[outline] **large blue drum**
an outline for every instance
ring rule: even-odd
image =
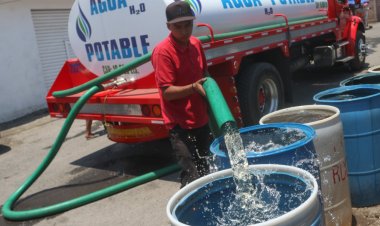
[[[373,84],[380,85],[380,73],[364,73],[366,74],[361,74],[344,80],[340,82],[340,85],[343,86],[360,85]]]
[[[250,165],[249,169],[252,175],[252,186],[255,186],[255,195],[248,199],[253,205],[248,204],[246,208],[241,208],[236,202],[236,186],[232,177],[233,173],[231,169],[216,172],[198,179],[189,184],[174,194],[168,202],[166,210],[167,215],[172,225],[179,226],[189,225],[193,226],[240,225],[252,225],[271,226],[275,225],[288,226],[301,226],[305,225],[316,226],[324,226],[323,207],[318,194],[318,185],[314,177],[305,170],[292,166],[269,164],[263,165]]]
[[[239,130],[246,153],[247,159],[249,164],[279,164],[295,166],[304,169],[313,174],[319,183],[320,181],[320,177],[319,166],[313,141],[315,134],[315,130],[311,127],[306,125],[295,123],[271,123],[273,124],[258,125],[242,128]],[[230,161],[227,152],[223,137],[218,137],[211,145],[210,150],[215,156],[216,167],[220,170],[223,169],[231,168]]]
[[[319,104],[331,105],[339,108],[343,125],[346,154],[348,165],[348,171],[352,205],[358,207],[370,206],[380,204],[380,111],[380,86],[376,85],[351,85],[327,90],[319,93],[314,96],[314,101]]]

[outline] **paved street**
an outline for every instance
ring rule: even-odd
[[[168,140],[130,145],[116,143],[109,141],[100,122],[93,123],[97,137],[90,140],[85,140],[85,121],[76,119],[65,142],[55,158],[45,172],[21,198],[16,205],[15,210],[32,209],[53,204],[77,197],[117,183],[153,170],[158,169],[173,163],[170,157],[171,148]],[[126,225],[153,226],[169,225],[165,211],[166,205],[169,199],[179,188],[178,172],[81,207],[59,214],[29,221],[17,222],[6,221],[0,214],[0,226],[32,225],[39,226],[57,225],[62,226],[81,226]],[[26,119],[23,124],[6,124],[7,129],[0,128],[0,205],[3,205],[8,198],[35,170],[49,151],[64,122],[64,119],[55,119],[43,114],[34,117],[30,120]],[[316,70],[312,69],[296,73],[294,77],[294,102],[288,106],[295,106],[313,103],[312,96],[319,92],[333,87],[337,87],[340,81],[354,75],[344,67],[340,67],[330,70]],[[366,32],[367,40],[370,50],[367,59],[368,67],[380,65],[380,23],[374,23],[372,29]],[[380,206],[376,207],[353,209],[357,226],[366,225],[380,225]]]

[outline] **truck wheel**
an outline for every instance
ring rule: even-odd
[[[257,124],[262,116],[271,112],[278,110],[283,105],[284,99],[281,79],[279,73],[275,67],[268,63],[258,63],[253,65],[247,65],[239,75],[237,79],[237,84],[240,107],[242,112],[243,120],[245,126]]]
[[[351,69],[355,71],[360,70],[364,67],[366,57],[366,53],[362,50],[362,46],[365,45],[366,42],[365,37],[362,32],[363,31],[358,30],[356,34],[355,53],[355,57],[354,59],[350,61],[350,65]]]

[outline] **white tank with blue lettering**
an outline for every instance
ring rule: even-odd
[[[156,44],[166,37],[169,32],[166,26],[165,7],[175,0],[76,0],[71,10],[68,25],[70,42],[74,52],[84,66],[97,75],[102,75],[143,55],[153,50]],[[196,17],[195,23],[206,23],[212,26],[216,34],[263,26],[283,22],[283,18],[273,16],[277,14],[285,14],[290,21],[315,17],[327,14],[327,0],[186,0],[190,5]],[[151,64],[148,63],[128,73],[136,79],[146,75],[153,71]],[[194,36],[209,34],[206,28],[194,28]]]

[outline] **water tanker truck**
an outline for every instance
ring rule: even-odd
[[[193,34],[202,41],[210,73],[218,84],[235,119],[239,126],[246,126],[257,123],[262,116],[282,107],[285,101],[291,101],[291,74],[311,63],[318,67],[329,67],[339,64],[349,64],[354,71],[363,67],[366,55],[365,28],[360,18],[352,14],[346,0],[186,0],[190,5],[196,17]],[[165,7],[174,0],[76,0],[72,7],[69,18],[69,35],[70,43],[77,58],[66,61],[46,97],[50,116],[61,118],[67,116],[74,103],[84,94],[84,90],[66,95],[53,95],[57,92],[88,84],[122,68],[127,68],[111,79],[102,81],[102,90],[90,98],[76,117],[80,119],[100,120],[104,123],[109,139],[118,142],[130,143],[148,141],[164,138],[168,135],[161,113],[159,97],[149,56],[156,44],[166,37],[169,32],[166,26]],[[143,63],[134,64],[141,58],[146,59]],[[126,65],[132,65],[129,69]]]

